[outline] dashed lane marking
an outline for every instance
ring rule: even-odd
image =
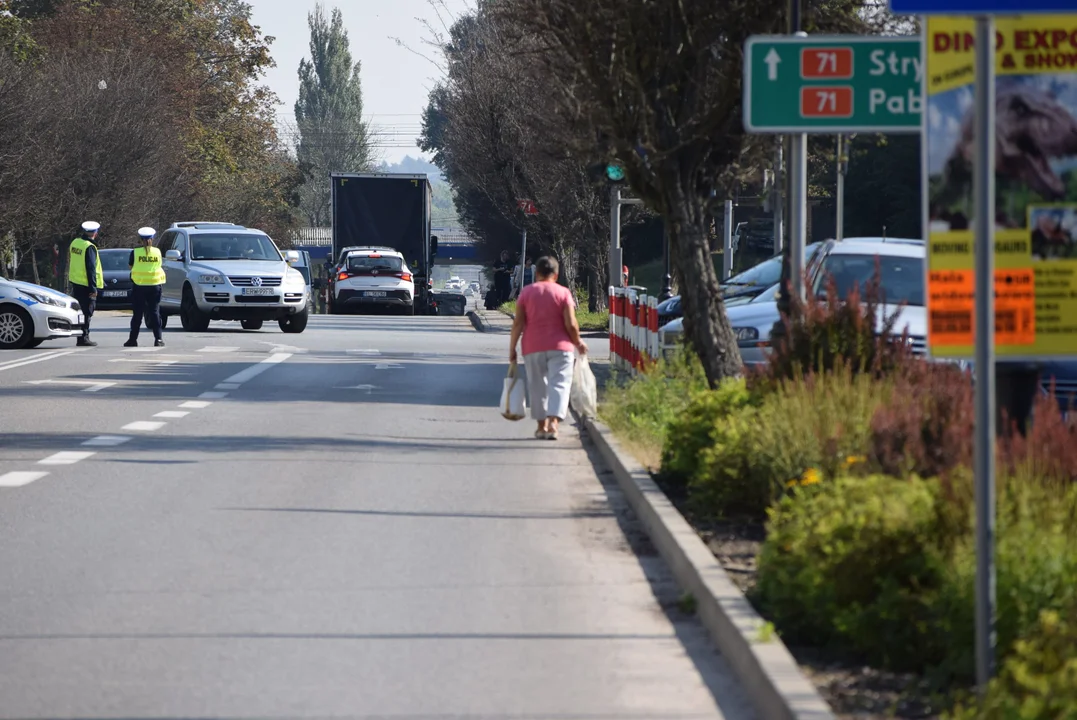
[[[27,485],[48,475],[48,472],[17,471],[0,475],[0,487],[19,487]]]
[[[123,444],[133,439],[128,436],[120,436],[102,435],[90,439],[81,443],[82,446],[93,447],[115,447]]]
[[[68,351],[55,351],[36,356],[29,358],[21,359],[0,364],[0,371],[9,370],[24,366],[58,358],[78,352],[74,350]]]
[[[150,432],[158,430],[167,424],[163,422],[143,421],[136,421],[124,426],[122,429],[126,431],[135,432]]]
[[[199,409],[203,409],[213,404],[206,401],[194,400],[196,401],[187,401],[179,405],[180,408]]]
[[[155,418],[163,418],[178,419],[183,418],[189,415],[190,413],[186,411],[163,411],[154,415]]]
[[[205,392],[199,395],[199,399],[208,400],[215,400],[222,399],[228,396],[228,392],[215,392],[211,391],[209,392]]]
[[[274,365],[279,364],[292,357],[292,353],[276,353],[259,363],[247,368],[224,380],[224,383],[237,383],[241,384],[250,380],[268,370]]]
[[[66,451],[56,453],[39,461],[38,464],[45,465],[73,465],[96,454],[95,452],[89,451]]]
[[[24,381],[28,384],[35,385],[65,385],[84,386],[83,392],[97,392],[114,386],[118,383],[112,382],[106,382],[82,380],[64,379],[43,379],[45,380],[28,381]]]

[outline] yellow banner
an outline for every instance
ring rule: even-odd
[[[999,357],[1028,358],[1077,354],[1077,15],[1051,15],[996,19],[996,240],[995,244],[996,348]],[[925,26],[925,148],[928,221],[927,303],[929,348],[936,357],[972,357],[973,348],[973,218],[975,214],[972,198],[974,45],[975,21],[964,18],[927,18]]]

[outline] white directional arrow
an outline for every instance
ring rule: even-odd
[[[114,382],[102,382],[79,380],[64,380],[46,379],[48,380],[26,381],[28,384],[37,385],[67,385],[84,386],[84,392],[98,392],[117,384]]]
[[[360,385],[344,387],[336,388],[334,389],[344,389],[361,390],[365,390],[366,394],[370,395],[374,389],[378,389],[378,386],[367,384],[360,384]]]
[[[781,61],[781,59],[775,48],[771,48],[763,60],[768,67],[768,80],[772,81],[776,81],[778,76],[778,66]]]

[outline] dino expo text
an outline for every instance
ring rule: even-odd
[[[996,219],[995,242],[996,353],[999,358],[1028,360],[1077,354],[1077,15],[996,17]],[[964,18],[930,17],[925,19],[924,68],[924,184],[926,200],[928,346],[933,357],[969,358],[973,357],[974,259],[972,177],[973,142],[974,20]]]

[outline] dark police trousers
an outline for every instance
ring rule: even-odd
[[[89,337],[91,319],[95,310],[96,300],[90,298],[90,289],[86,286],[76,284],[72,282],[72,295],[78,302],[84,317],[83,334],[84,339]]]
[[[156,340],[160,340],[162,336],[159,309],[162,291],[162,286],[158,285],[148,286],[142,286],[135,284],[132,291],[132,303],[133,315],[131,323],[130,340],[137,340],[144,317]]]

